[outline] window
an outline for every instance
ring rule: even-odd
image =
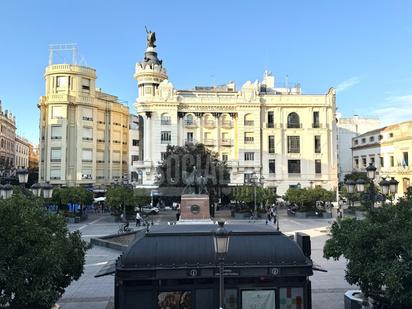
[[[82,119],[88,121],[92,121],[93,119],[93,110],[90,108],[83,108],[82,111]]]
[[[187,132],[186,137],[187,142],[193,142],[193,132]]]
[[[62,119],[63,117],[63,115],[64,111],[62,106],[52,106],[52,119]]]
[[[313,128],[318,128],[320,127],[319,118],[319,111],[314,111],[313,114]]]
[[[379,140],[382,140],[383,139],[383,135],[379,135]]]
[[[113,151],[112,159],[112,163],[118,163],[116,164],[120,163],[120,160],[121,156],[120,151]]]
[[[135,139],[133,139],[132,142],[132,146],[139,146],[139,140]]]
[[[287,118],[287,128],[300,128],[300,120],[298,114],[294,112],[293,112],[289,114]]]
[[[254,152],[245,152],[244,155],[244,160],[247,161],[253,161],[254,159]]]
[[[390,166],[393,167],[394,167],[395,163],[394,165],[394,156],[390,156]]]
[[[60,162],[61,160],[61,148],[51,148],[51,162]]]
[[[357,158],[355,158],[354,161],[355,168],[359,168],[359,159]]]
[[[102,163],[106,162],[104,160],[104,152],[102,151],[97,151],[96,154],[96,162],[98,163]]]
[[[62,126],[51,126],[51,139],[61,139],[62,137]]]
[[[50,172],[50,179],[55,180],[60,180],[61,178],[61,170],[59,169],[51,169]]]
[[[370,142],[374,142],[374,136],[370,136],[369,140]]]
[[[403,167],[407,167],[408,165],[408,152],[403,152],[403,158],[402,165]]]
[[[171,141],[171,131],[161,131],[161,143],[164,144],[169,144]]]
[[[167,114],[162,114],[161,117],[161,125],[170,125],[171,123],[171,116]]]
[[[254,124],[253,115],[251,114],[246,114],[244,118],[244,126],[254,126]]]
[[[245,132],[244,135],[244,143],[247,144],[253,144],[254,142],[254,132]]]
[[[59,88],[67,88],[68,83],[68,79],[67,76],[57,76],[56,79],[56,87]]]
[[[384,167],[384,157],[380,157],[380,167]]]
[[[274,174],[275,174],[276,169],[275,168],[275,160],[271,160],[273,159],[269,160],[269,173]]]
[[[273,154],[274,152],[275,154],[275,140],[274,136],[268,136],[268,152]]]
[[[93,153],[92,149],[82,149],[82,162],[92,162],[92,153]]]
[[[90,79],[84,78],[82,78],[82,90],[85,92],[89,92],[90,90]]]
[[[314,143],[315,153],[321,153],[321,136],[317,135],[314,138]]]
[[[268,128],[274,128],[274,113],[273,111],[269,111],[268,114]]]
[[[288,153],[300,153],[300,137],[298,136],[288,136]]]
[[[167,152],[161,152],[161,159],[163,162],[166,158],[167,154]]]
[[[392,138],[393,138],[394,134],[393,133],[389,133],[389,137]]]
[[[137,155],[132,155],[131,157],[131,161],[134,162],[135,161],[139,161],[139,156]]]
[[[189,114],[186,116],[185,124],[187,125],[191,125],[194,124],[194,120],[193,115]]]
[[[93,129],[90,127],[83,127],[83,134],[82,138],[83,140],[87,140],[89,141],[93,140]]]
[[[362,157],[362,166],[365,167],[367,166],[367,161],[366,157]]]
[[[371,155],[370,160],[370,164],[371,162],[374,166],[375,162],[375,157],[374,156],[372,157]]]
[[[321,160],[317,160],[319,159],[315,160],[315,173],[317,174],[321,174]]]
[[[354,145],[358,145],[358,140],[354,140]]]
[[[82,169],[82,179],[92,179],[92,170],[90,169]]]
[[[301,172],[300,160],[288,160],[288,173],[291,174],[300,174]]]
[[[228,161],[228,154],[227,153],[223,153],[222,156],[222,161],[226,161],[224,162]]]
[[[366,138],[362,138],[362,142],[363,144],[366,143]]]

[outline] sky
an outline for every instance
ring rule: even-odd
[[[68,0],[53,1],[39,0],[0,0],[0,96],[4,109],[11,110],[17,120],[17,133],[38,144],[38,100],[45,93],[43,73],[48,62],[48,44],[77,43],[79,50],[79,64],[95,68],[98,76],[97,86],[128,104],[131,111],[135,112],[133,105],[137,95],[137,84],[133,77],[135,64],[142,59],[146,45],[145,26],[156,33],[158,54],[167,70],[169,79],[177,89],[191,89],[196,85],[206,86],[224,84],[232,80],[236,82],[238,89],[247,81],[261,80],[265,70],[271,71],[280,85],[300,83],[305,94],[325,94],[331,86],[337,89],[337,108],[345,118],[356,114],[381,119],[383,125],[412,119],[412,2],[406,1],[313,0],[309,1],[288,0],[250,1],[204,1]],[[54,62],[69,63],[70,57],[62,55]]]

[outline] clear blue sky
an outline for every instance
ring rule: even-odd
[[[315,1],[210,1],[108,1],[98,0],[23,1],[1,0],[0,5],[0,96],[4,108],[11,110],[17,117],[18,132],[34,142],[38,142],[38,99],[44,92],[43,73],[48,60],[48,43],[77,43],[83,63],[96,69],[98,77],[97,86],[127,102],[131,108],[137,94],[137,87],[133,76],[135,63],[143,57],[146,38],[144,25],[156,32],[158,53],[168,71],[170,81],[179,89],[189,89],[196,85],[222,84],[234,79],[239,87],[247,80],[261,79],[265,69],[270,70],[282,84],[287,74],[290,83],[301,82],[303,93],[326,93],[329,87],[337,87],[337,107],[345,117],[355,114],[380,117],[384,123],[412,119],[412,3],[408,1]]]

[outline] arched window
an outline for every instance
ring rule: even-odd
[[[194,119],[192,114],[188,114],[187,116],[186,114],[186,117],[185,121],[187,125],[191,125],[194,124]]]
[[[300,122],[299,115],[297,113],[293,112],[289,114],[287,118],[287,128],[300,128]]]
[[[171,123],[171,116],[169,114],[165,113],[161,115],[161,125],[170,125]]]
[[[247,126],[254,126],[254,119],[252,114],[246,114],[244,117],[244,125]]]

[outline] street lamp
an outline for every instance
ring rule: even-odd
[[[259,177],[254,171],[249,179],[249,183],[250,183],[253,185],[254,189],[254,215],[255,219],[257,217],[257,213],[256,194],[256,187],[259,183],[259,185],[263,185],[264,179],[264,177],[262,176]]]
[[[382,180],[379,184],[381,186],[382,192],[382,193],[385,197],[389,195],[390,193],[390,200],[392,205],[392,196],[397,193],[398,185],[399,182],[393,178],[392,176],[390,180],[386,180],[384,177]]]
[[[28,177],[29,173],[27,169],[23,168],[19,168],[18,170],[17,168],[16,175],[17,173],[19,183],[24,187],[26,185],[28,181]]]
[[[42,187],[43,192],[43,196],[45,199],[49,199],[52,198],[53,188],[53,186],[48,182],[46,182]]]
[[[229,245],[229,241],[230,237],[229,232],[225,229],[224,225],[225,221],[219,221],[218,224],[219,226],[214,233],[214,247],[216,256],[219,262],[219,309],[223,309],[224,303],[223,305],[224,291],[224,276],[223,272],[224,268],[224,260],[227,254]]]
[[[41,189],[42,189],[41,185],[38,183],[36,183],[31,186],[31,190],[34,196],[36,197],[40,197],[41,193]]]
[[[3,185],[1,194],[4,199],[7,199],[11,197],[13,193],[13,189],[12,185],[8,184],[4,185]]]

